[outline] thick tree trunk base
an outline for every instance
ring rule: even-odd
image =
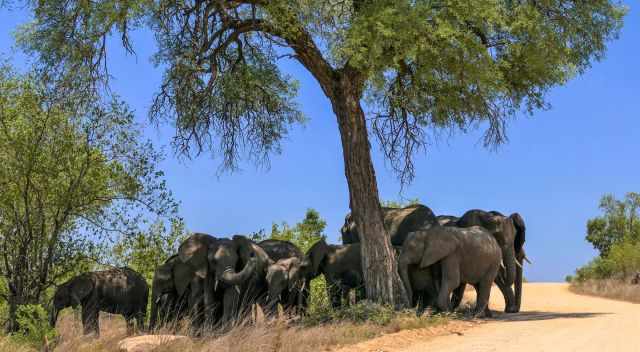
[[[342,72],[331,98],[333,109],[338,119],[342,143],[346,177],[348,182],[352,215],[358,228],[358,232],[361,236],[362,264],[367,298],[378,303],[391,305],[397,308],[408,306],[406,294],[398,273],[396,260],[394,251],[383,224],[382,211],[379,202],[379,197],[376,178],[370,153],[370,146],[364,113],[360,105],[361,88],[362,84],[358,82],[357,76],[346,72]]]

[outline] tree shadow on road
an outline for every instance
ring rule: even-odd
[[[559,319],[582,318],[589,318],[611,314],[611,313],[598,312],[582,313],[576,312],[566,313],[552,312],[530,311],[515,313],[514,314],[494,313],[494,317],[489,320],[514,322],[523,321],[533,321],[544,320]]]

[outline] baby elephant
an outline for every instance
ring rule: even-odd
[[[477,226],[466,228],[436,226],[411,233],[403,245],[399,258],[399,272],[408,294],[410,303],[413,299],[413,290],[411,278],[415,281],[414,272],[418,272],[437,264],[436,269],[440,271],[438,275],[432,276],[439,278],[435,285],[437,292],[436,307],[444,312],[450,310],[450,296],[453,290],[463,283],[471,284],[476,288],[477,298],[475,316],[491,316],[488,304],[491,287],[500,267],[502,257],[500,248],[495,238],[486,230]],[[431,280],[431,276],[425,275],[424,280]]]
[[[94,332],[99,336],[99,312],[102,311],[110,313],[123,315],[127,324],[127,330],[129,334],[133,333],[133,319],[137,319],[137,328],[143,330],[148,298],[148,286],[145,279],[138,273],[129,268],[124,267],[103,271],[84,273],[73,278],[58,287],[55,293],[50,318],[50,324],[54,328],[59,311],[70,306],[76,308],[79,304],[82,308],[82,322],[85,335]]]

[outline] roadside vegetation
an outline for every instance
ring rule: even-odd
[[[589,220],[587,224],[587,234],[586,239],[599,251],[599,255],[586,265],[576,270],[575,276],[568,276],[567,281],[571,283],[571,290],[577,293],[589,294],[634,302],[640,302],[640,285],[631,282],[640,269],[640,194],[631,192],[620,200],[611,195],[605,195],[600,202],[601,216]]]

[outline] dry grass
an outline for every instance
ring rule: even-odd
[[[269,352],[328,351],[341,346],[350,345],[382,335],[403,330],[425,328],[445,324],[449,318],[442,316],[430,316],[416,317],[414,312],[399,313],[382,326],[371,322],[358,323],[348,322],[336,322],[310,327],[281,320],[274,320],[257,325],[246,325],[237,327],[223,335],[213,335],[191,340],[176,341],[159,347],[153,352],[168,352],[172,351],[191,352]],[[57,327],[60,337],[54,352],[71,351],[76,352],[115,352],[119,341],[126,337],[126,328],[123,318],[101,313],[101,334],[99,338],[92,336],[83,336],[80,322],[76,320],[72,314],[65,314],[59,319]],[[0,351],[37,352],[37,350],[17,343],[11,339],[0,336]]]
[[[589,280],[582,282],[573,282],[570,286],[570,290],[575,293],[589,295],[597,296],[614,299],[637,303],[640,303],[640,285],[631,285],[628,281],[616,279],[605,279],[601,280]]]

